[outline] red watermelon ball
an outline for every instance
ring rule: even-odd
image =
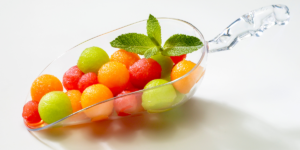
[[[176,56],[170,56],[170,58],[171,58],[175,65],[179,62],[186,58],[186,55],[188,54],[182,54],[184,55]]]
[[[64,86],[66,90],[78,90],[78,83],[80,79],[84,74],[77,66],[75,66],[71,67],[69,70],[68,69],[65,73],[63,77],[63,86]]]
[[[114,108],[118,115],[119,116],[126,116],[140,112],[144,111],[144,109],[142,106],[142,93],[134,93],[136,94],[132,94],[122,97],[116,98],[114,101]],[[119,96],[133,92],[135,91],[124,91],[117,95],[118,96]]]
[[[88,87],[95,84],[98,84],[98,81],[96,73],[92,72],[91,72],[84,74],[79,80],[78,85],[78,89],[81,93]]]
[[[41,118],[38,111],[38,102],[36,101],[30,101],[28,102],[24,105],[23,110],[22,117],[27,121],[25,122],[32,123],[36,123],[41,121]]]
[[[159,63],[154,60],[155,59],[150,58],[146,59],[147,58],[143,58],[134,63],[129,69],[130,79],[131,84],[135,87],[140,88],[144,88],[145,85],[150,81],[154,79],[158,79],[162,77],[161,76],[162,69]]]

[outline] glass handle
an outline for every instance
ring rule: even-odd
[[[262,8],[251,11],[245,14],[236,20],[226,28],[226,29],[213,39],[208,42],[209,48],[209,53],[222,51],[231,49],[240,41],[246,38],[253,36],[260,37],[266,29],[267,29],[275,25],[285,25],[289,22],[290,18],[290,14],[289,9],[287,6],[283,5],[270,5],[272,6],[262,7]]]

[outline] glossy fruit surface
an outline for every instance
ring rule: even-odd
[[[102,65],[108,62],[109,62],[109,57],[107,53],[102,49],[98,47],[88,47],[90,48],[86,48],[81,54],[78,60],[77,65],[80,70],[85,73],[94,72],[94,73],[98,73],[98,71]]]
[[[98,84],[98,81],[97,74],[93,73],[94,72],[91,72],[84,74],[80,79],[78,82],[78,88],[80,92],[82,92],[88,87],[95,84]]]
[[[128,70],[124,64],[114,61],[104,64],[99,70],[98,75],[98,79],[99,83],[104,85],[110,89],[115,96],[121,92],[125,89],[129,80],[129,74]]]
[[[119,116],[125,116],[133,114],[144,111],[144,110],[141,104],[142,102],[142,93],[136,93],[138,94],[133,94],[126,96],[118,98],[117,97],[114,101],[114,108],[118,115]],[[119,96],[133,92],[131,91],[124,91],[118,95],[116,96]]]
[[[36,80],[32,83],[31,90],[31,96],[33,101],[35,101],[39,102],[42,97],[46,94],[52,91],[63,91],[63,87],[61,81],[59,79],[52,75],[46,74],[44,74],[35,79]]]
[[[67,95],[70,99],[72,106],[73,113],[81,109],[82,109],[81,102],[81,92],[77,90],[70,90],[66,92]]]
[[[49,93],[48,93],[44,96],[43,97],[40,102],[38,108],[39,113],[43,121],[49,124],[50,124],[63,118],[73,113],[71,102],[69,98],[64,92],[58,91],[54,91]]]
[[[34,101],[29,101],[24,105],[23,109],[22,116],[26,121],[26,122],[31,123],[36,123],[41,121],[41,118],[38,111],[38,102]]]
[[[184,55],[176,56],[170,56],[170,57],[174,63],[175,65],[179,62],[185,59],[187,54],[182,54]]]
[[[79,79],[85,74],[76,66],[74,66],[72,67],[66,71],[63,77],[63,86],[64,86],[66,90],[78,90],[78,85]]]
[[[83,91],[81,98],[81,102],[82,108],[85,108],[102,101],[112,98],[113,96],[112,92],[110,91],[108,87],[107,87],[102,84],[96,84],[91,86],[90,86]],[[85,114],[92,119],[92,121],[107,119],[110,114],[112,113],[113,109],[113,101],[109,101],[104,103],[103,103],[93,107],[93,108],[85,110]]]
[[[187,94],[191,89],[198,81],[202,76],[204,72],[203,71],[203,67],[199,66],[195,69],[195,70],[182,79],[178,81],[173,83],[173,85],[180,93]],[[190,61],[184,60],[182,60],[173,67],[171,74],[171,79],[172,81],[177,79],[183,76],[192,70],[196,65],[196,64]]]
[[[116,61],[121,63],[125,65],[127,69],[137,61],[140,59],[139,55],[134,53],[128,52],[124,50],[121,49],[115,52],[111,55],[111,61]]]
[[[156,110],[161,110],[166,109],[172,105],[176,96],[176,92],[174,88],[171,84],[170,84],[148,90],[143,92],[142,99],[142,106],[143,106],[145,110],[149,111]],[[144,90],[145,89],[151,88],[153,87],[168,83],[168,81],[161,79],[156,79],[151,81],[145,86]]]
[[[129,69],[130,79],[130,83],[131,81],[132,85],[138,88],[144,88],[145,85],[150,81],[154,79],[158,79],[162,77],[161,76],[162,69],[159,63],[154,60],[155,59],[149,58],[147,59],[143,58],[134,63]]]

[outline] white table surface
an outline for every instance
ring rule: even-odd
[[[145,149],[184,149],[214,149],[218,150],[237,149],[295,149],[294,145],[300,147],[300,50],[299,46],[300,22],[300,0],[253,0],[249,1],[231,0],[215,0],[203,1],[199,0],[171,1],[154,0],[150,1],[135,1],[131,0],[123,1],[44,1],[0,0],[0,102],[0,115],[1,119],[0,128],[0,149],[51,149],[30,134],[23,124],[21,115],[24,103],[32,82],[47,64],[65,51],[85,40],[100,34],[140,20],[146,19],[150,13],[157,17],[170,17],[185,20],[195,25],[203,34],[207,40],[212,39],[233,21],[245,13],[263,6],[274,4],[285,4],[290,8],[291,20],[287,26],[275,27],[271,28],[260,38],[250,38],[238,44],[233,50],[217,53],[209,54],[207,71],[204,79],[193,99],[174,111],[169,113],[178,113],[182,110],[186,111],[181,119],[167,124],[158,124],[154,133],[146,137],[137,138],[125,132],[131,138],[126,144],[126,136],[116,135],[116,140],[109,140],[104,138],[114,138],[114,134],[102,137],[102,142],[97,141],[89,145],[91,148],[116,149],[137,149],[141,147]],[[65,141],[64,137],[54,136],[47,139],[55,143],[63,149],[73,149],[74,144],[82,142],[75,139]],[[255,132],[261,130],[260,134],[253,137],[251,128]],[[172,133],[174,128],[180,128],[179,134]],[[203,117],[197,118],[192,114],[199,114]],[[141,132],[150,128],[140,128]],[[197,136],[189,135],[197,132]],[[168,113],[164,114],[168,117]]]

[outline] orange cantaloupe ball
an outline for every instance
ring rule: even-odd
[[[97,103],[101,102],[108,99],[113,98],[113,95],[109,88],[102,84],[95,84],[91,86],[90,86],[83,91],[81,98],[81,102],[82,108],[85,108]],[[86,115],[94,121],[102,120],[108,118],[109,116],[113,111],[113,101],[107,101],[109,102],[102,103],[88,109],[84,111]]]
[[[176,89],[178,91],[183,94],[188,94],[191,89],[200,79],[203,75],[203,67],[201,67],[200,65],[188,75],[182,79],[181,79],[172,84]],[[182,60],[173,67],[171,74],[171,79],[172,81],[177,79],[183,76],[193,69],[196,65],[196,64],[190,61],[186,60]]]
[[[104,85],[108,87],[110,89],[114,96],[115,96],[121,92],[125,89],[128,83],[129,79],[129,72],[125,65],[121,63],[113,61],[105,64],[99,69],[98,74],[98,79],[99,83]]]
[[[70,90],[66,92],[66,93],[70,99],[72,105],[73,111],[73,113],[79,111],[77,110],[81,110],[82,109],[81,102],[81,92],[78,90]]]
[[[56,77],[52,75],[46,74],[44,74],[35,79],[33,83],[32,82],[31,91],[31,96],[33,101],[35,101],[39,102],[44,95],[50,92],[55,91],[63,91],[63,87],[61,81]]]
[[[111,57],[110,61],[116,61],[121,63],[125,65],[127,69],[137,61],[140,59],[139,55],[131,52],[126,51],[126,50],[121,49],[117,51],[112,54]]]

